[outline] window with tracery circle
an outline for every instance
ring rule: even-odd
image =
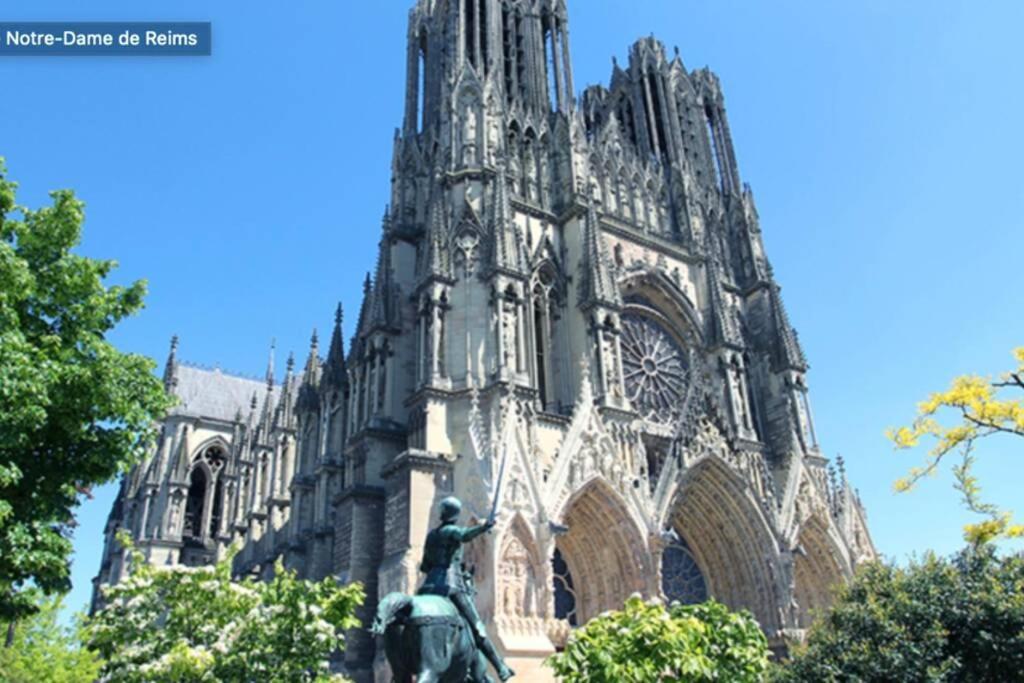
[[[223,450],[218,446],[211,446],[202,453],[201,458],[214,473],[218,471],[224,466],[226,458]]]
[[[552,560],[552,566],[555,609],[555,618],[566,620],[571,626],[577,626],[577,600],[572,575],[559,549],[556,548]]]
[[[683,544],[674,544],[664,549],[662,561],[662,591],[669,602],[677,602],[683,604],[695,604],[705,602],[708,597],[706,582],[700,569],[684,542]]]
[[[670,422],[680,414],[689,382],[689,366],[687,355],[671,333],[654,320],[642,315],[626,313],[622,319],[622,359],[625,389],[632,406],[647,420],[664,423]]]

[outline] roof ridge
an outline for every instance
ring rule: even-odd
[[[240,379],[264,384],[266,379],[258,376],[230,370],[217,366],[212,366],[200,363],[188,361],[178,361],[179,366],[191,369],[207,372],[216,372],[224,376],[236,379]],[[275,382],[273,386],[278,387],[282,386],[281,383]]]

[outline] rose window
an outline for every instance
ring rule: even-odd
[[[686,354],[670,333],[651,319],[641,316],[629,315],[622,318],[622,355],[625,389],[632,406],[646,419],[659,422],[669,422],[680,414],[689,381],[689,368]]]

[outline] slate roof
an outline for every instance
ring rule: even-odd
[[[191,366],[181,363],[176,369],[174,394],[179,397],[179,404],[172,409],[171,414],[209,418],[227,421],[234,421],[239,413],[246,418],[250,414],[252,397],[255,393],[258,402],[257,409],[261,410],[267,394],[266,381],[228,374],[218,369],[208,369]],[[275,384],[272,391],[272,405],[276,405],[281,392],[281,385]]]

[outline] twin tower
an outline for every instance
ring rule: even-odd
[[[776,649],[801,636],[813,611],[828,604],[831,587],[874,553],[859,498],[818,447],[807,391],[806,362],[765,254],[751,190],[741,182],[718,79],[707,69],[690,71],[651,37],[631,47],[628,66],[614,65],[609,85],[574,89],[567,10],[563,0],[421,0],[409,15],[405,116],[394,142],[391,203],[384,217],[377,261],[346,351],[340,309],[324,358],[316,335],[303,367],[289,359],[283,380],[269,366],[265,383],[193,366],[179,360],[176,340],[164,371],[167,389],[179,397],[152,455],[126,477],[110,518],[98,586],[118,581],[126,570],[113,532],[127,527],[151,563],[209,563],[238,541],[237,572],[267,575],[278,557],[310,579],[331,575],[365,584],[369,597],[362,614],[368,621],[381,594],[416,590],[422,545],[442,498],[454,494],[465,500],[465,522],[488,515],[501,461],[507,462],[497,530],[470,545],[481,609],[493,638],[525,681],[548,679],[539,662],[563,644],[573,628],[635,593],[688,602],[714,598],[752,611]],[[351,676],[368,682],[384,666],[371,636],[360,630],[350,635],[343,665]]]

